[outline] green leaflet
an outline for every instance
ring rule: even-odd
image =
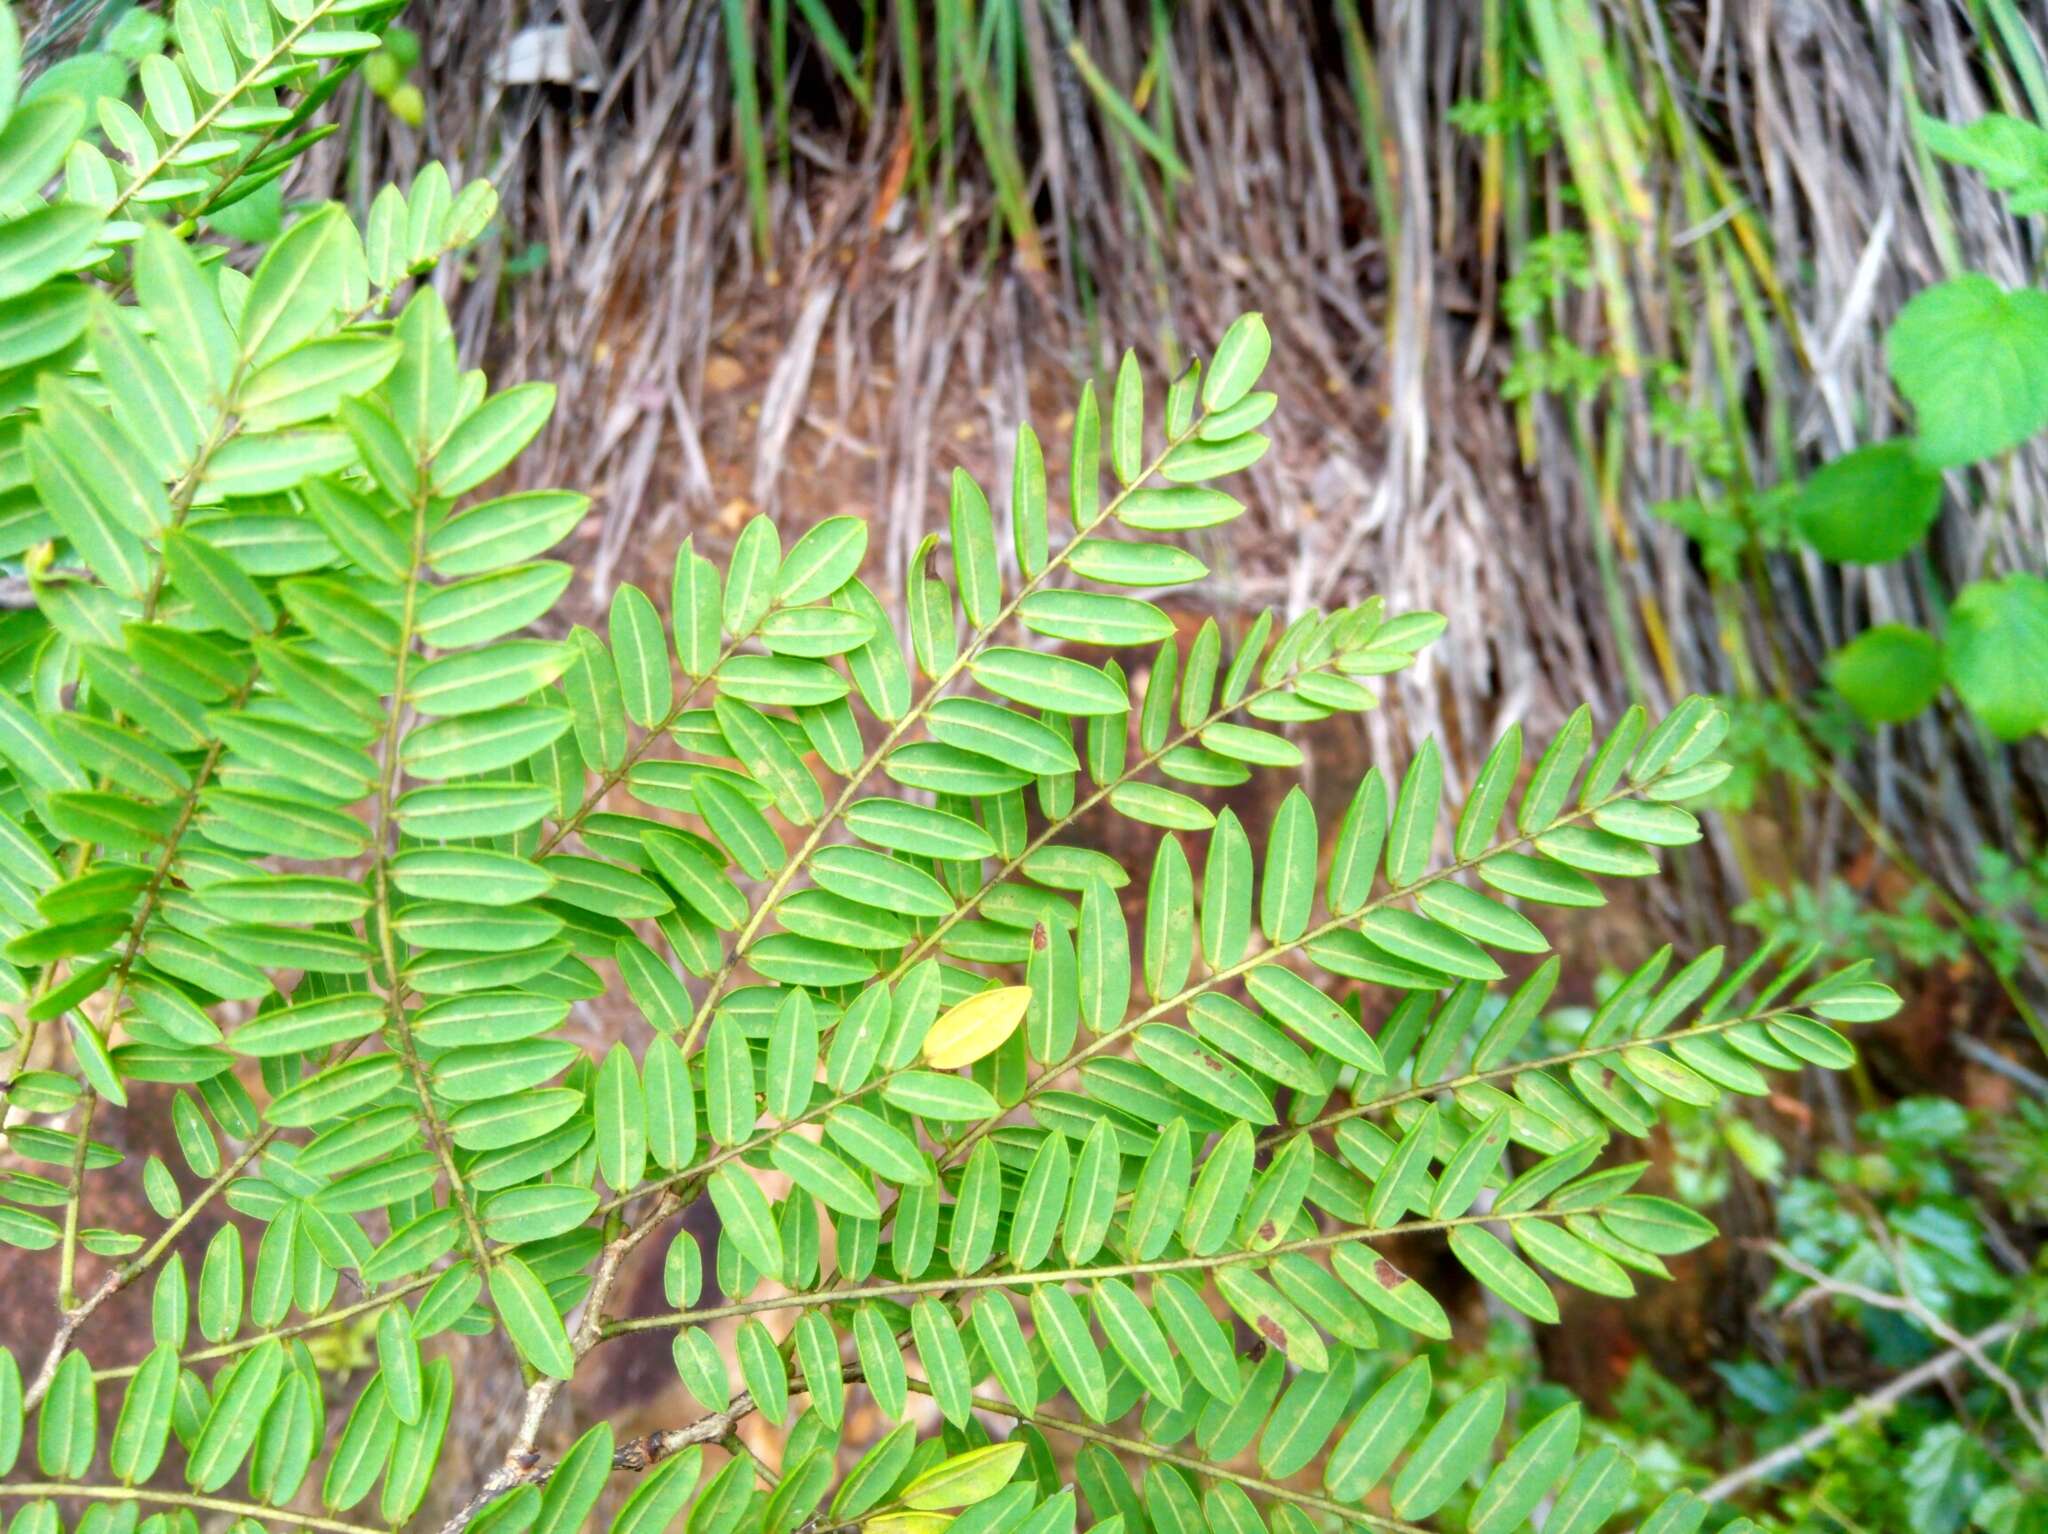
[[[97,1449],[98,1411],[91,1366],[83,1353],[72,1350],[61,1360],[37,1415],[36,1466],[47,1477],[77,1480],[84,1475]]]
[[[1484,1227],[1460,1226],[1450,1233],[1450,1246],[1456,1258],[1478,1281],[1510,1305],[1537,1320],[1554,1323],[1559,1315],[1555,1299],[1542,1279]]]
[[[1078,1305],[1064,1290],[1049,1284],[1033,1288],[1030,1303],[1037,1334],[1049,1354],[1058,1377],[1092,1420],[1103,1421],[1107,1412],[1107,1382],[1102,1359]]]
[[[178,1344],[159,1341],[128,1384],[109,1445],[109,1468],[124,1481],[148,1480],[161,1461],[169,1436],[178,1372]],[[0,1464],[11,1460],[11,1454],[0,1452]],[[0,1403],[0,1416],[8,1409]]]
[[[1027,705],[1075,716],[1117,714],[1128,708],[1128,696],[1117,680],[1098,668],[1070,657],[998,646],[986,649],[971,663],[970,670],[976,682],[999,695]]]
[[[686,1506],[699,1478],[701,1467],[701,1449],[693,1445],[677,1453],[653,1469],[635,1488],[612,1521],[612,1534],[657,1534],[668,1527]]]
[[[1160,1326],[1127,1283],[1111,1277],[1098,1281],[1093,1295],[1096,1319],[1115,1352],[1155,1397],[1177,1408],[1182,1398],[1182,1381]]]
[[[493,1305],[522,1358],[540,1372],[558,1379],[569,1379],[574,1373],[574,1359],[562,1320],[545,1288],[526,1263],[516,1256],[503,1255],[490,1266],[488,1279]]]
[[[1445,1502],[1485,1459],[1505,1413],[1506,1389],[1502,1381],[1492,1380],[1465,1395],[1447,1411],[1418,1443],[1393,1483],[1391,1502],[1398,1516],[1410,1518],[1428,1516]]]
[[[1470,1520],[1471,1534],[1495,1534],[1519,1527],[1569,1466],[1580,1434],[1581,1408],[1574,1402],[1549,1414],[1515,1444],[1491,1473],[1474,1504]]]
[[[651,727],[666,716],[671,705],[672,679],[667,643],[658,614],[647,595],[631,584],[621,584],[614,594],[610,616],[610,641],[620,680],[625,711],[640,726]]]
[[[282,1375],[285,1361],[283,1345],[272,1338],[235,1362],[230,1377],[221,1383],[187,1461],[187,1478],[195,1490],[213,1492],[227,1483],[253,1445],[261,1420]]]

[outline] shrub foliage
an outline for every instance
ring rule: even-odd
[[[338,206],[299,209],[254,250],[224,216],[281,174],[340,70],[376,42],[336,0],[183,0],[173,52],[145,59],[137,90],[17,90],[11,23],[0,40],[0,528],[32,602],[0,623],[6,1136],[0,1238],[56,1270],[55,1334],[0,1350],[0,1496],[20,1534],[129,1528],[403,1526],[423,1508],[459,1394],[450,1332],[509,1341],[527,1381],[516,1440],[452,1525],[556,1534],[587,1522],[616,1470],[640,1471],[613,1529],[1012,1531],[1446,1526],[1591,1531],[1634,1500],[1631,1467],[1568,1407],[1514,1433],[1507,1378],[1440,1400],[1422,1347],[1452,1331],[1444,1305],[1396,1262],[1434,1242],[1506,1308],[1556,1322],[1555,1283],[1621,1296],[1713,1230],[1607,1151],[1653,1129],[1665,1104],[1768,1091],[1766,1072],[1850,1063],[1837,1023],[1883,1016],[1894,998],[1857,971],[1812,978],[1812,954],[1651,956],[1564,1042],[1544,1017],[1561,969],[1530,909],[1589,906],[1699,833],[1683,802],[1715,786],[1724,716],[1701,699],[1597,733],[1582,709],[1531,765],[1511,730],[1455,805],[1436,743],[1360,781],[1332,826],[1297,786],[1252,829],[1208,792],[1301,765],[1296,731],[1366,708],[1442,625],[1382,604],[1184,634],[1142,591],[1201,582],[1200,536],[1242,509],[1219,483],[1264,451],[1266,329],[1248,315],[1152,406],[1134,358],[1076,410],[1059,519],[1039,438],[1019,433],[1005,520],[965,472],[896,603],[865,584],[866,525],[837,516],[788,539],[765,517],[746,524],[723,567],[685,542],[664,605],[622,585],[604,627],[535,638],[573,574],[549,553],[586,513],[581,494],[489,488],[548,418],[553,391],[464,372],[428,269],[488,223],[492,194],[431,168],[356,223]],[[702,1417],[625,1445],[602,1420],[548,1459],[560,1386],[609,1338],[658,1331]],[[155,1346],[139,1359],[100,1352],[90,1323],[115,1293],[148,1288]],[[142,1230],[88,1225],[99,1184],[134,1178],[159,1219]],[[1157,828],[1156,854],[1135,873],[1087,843],[1106,815]],[[167,1110],[179,1162],[124,1157],[119,1117]],[[620,1314],[620,1273],[663,1248],[666,1311]],[[599,1057],[578,1005],[611,996],[635,1018]],[[375,1370],[345,1392],[316,1350],[354,1336]],[[786,1429],[772,1470],[732,1436],[750,1413]],[[1649,1525],[1691,1530],[1707,1510],[1682,1492]],[[678,1217],[708,1199],[719,1234],[707,1253]],[[849,1442],[856,1384],[889,1426]],[[189,1268],[179,1238],[213,1230]]]

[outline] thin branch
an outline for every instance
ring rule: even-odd
[[[81,1498],[96,1502],[136,1502],[217,1512],[262,1523],[283,1523],[333,1534],[387,1534],[386,1530],[276,1507],[169,1490],[140,1487],[53,1482],[0,1483],[0,1497],[39,1498]]]
[[[1724,1501],[1735,1494],[1807,1458],[1842,1432],[1888,1412],[1899,1401],[1930,1384],[1940,1380],[1969,1361],[1969,1352],[1959,1346],[1933,1357],[1831,1415],[1799,1437],[1723,1477],[1697,1493],[1708,1502]],[[1983,1351],[2015,1335],[2021,1330],[2018,1320],[2006,1320],[1980,1331],[1966,1339],[1972,1350]]]
[[[674,1454],[693,1445],[723,1444],[754,1455],[736,1437],[737,1425],[757,1409],[751,1393],[743,1391],[731,1398],[726,1407],[678,1428],[653,1431],[615,1445],[612,1470],[641,1473]],[[559,1461],[543,1462],[529,1452],[521,1465],[507,1467],[502,1478],[495,1477],[471,1496],[444,1524],[439,1534],[459,1534],[493,1497],[524,1484],[544,1485],[558,1467]],[[858,1364],[842,1368],[842,1384],[860,1383],[865,1376]],[[791,1394],[802,1393],[802,1376],[791,1381]],[[758,1469],[773,1483],[773,1476],[756,1460]]]
[[[486,1502],[521,1484],[546,1477],[547,1470],[536,1471],[537,1461],[534,1450],[547,1415],[566,1381],[543,1375],[528,1387],[518,1430],[500,1463],[444,1527],[443,1534],[457,1534]],[[630,1254],[686,1201],[680,1192],[664,1191],[647,1217],[613,1237],[604,1247],[571,1344],[575,1359],[579,1361],[606,1335],[603,1310]]]
[[[1358,1241],[1384,1240],[1481,1224],[1511,1223],[1560,1218],[1549,1211],[1529,1210],[1466,1215],[1442,1219],[1412,1221],[1384,1227],[1347,1227],[1254,1250],[1234,1249],[1214,1254],[1021,1272],[1002,1271],[782,1294],[699,1309],[661,1313],[612,1322],[603,1329],[606,1337],[704,1323],[774,1311],[856,1303],[871,1299],[950,1294],[975,1290],[1033,1286],[1182,1272],[1204,1272],[1236,1264],[1267,1262],[1286,1253],[1314,1251]]]
[[[425,560],[430,492],[424,463],[416,469],[405,579],[395,652],[390,711],[381,742],[381,764],[370,817],[374,861],[369,880],[373,893],[374,935],[382,962],[388,1035],[417,1098],[422,1127],[447,1179],[450,1197],[461,1217],[467,1241],[481,1277],[488,1277],[490,1270],[488,1247],[474,1201],[456,1163],[447,1127],[433,1102],[427,1072],[414,1040],[392,923],[394,908],[391,864],[396,851],[394,810],[401,773],[401,747],[409,712],[404,702],[421,604],[421,568]]]
[[[1626,1051],[1716,1035],[1741,1026],[1765,1022],[1794,1012],[1796,1008],[1787,1006],[1641,1038],[1628,1037],[1561,1052],[1548,1056],[1418,1085],[1324,1114],[1301,1125],[1269,1132],[1261,1141],[1262,1147],[1299,1134],[1311,1133],[1347,1120],[1390,1109],[1404,1102],[1444,1092],[1458,1092],[1476,1086]]]
[[[77,1330],[116,1294],[133,1283],[169,1249],[178,1236],[219,1192],[223,1191],[265,1149],[277,1132],[274,1128],[265,1130],[216,1175],[207,1187],[186,1204],[152,1244],[127,1263],[107,1273],[85,1299],[62,1317],[38,1372],[25,1391],[24,1406],[31,1411],[47,1392],[64,1354]]]
[[[108,207],[108,217],[116,216],[136,193],[206,133],[235,100],[270,77],[282,61],[288,59],[293,48],[327,16],[340,10],[341,0],[318,0],[306,16],[291,27],[263,58],[253,61],[242,75],[195,116],[190,126],[160,149],[155,160],[146,167],[139,167],[136,176]]]
[[[1282,680],[1258,686],[1230,704],[1220,704],[1201,720],[1166,739],[1160,747],[1134,760],[1117,776],[1077,801],[1065,815],[1055,818],[1013,858],[1003,863],[897,963],[886,979],[892,984],[923,958],[937,950],[947,932],[978,909],[987,896],[1020,869],[1029,858],[1063,832],[1069,831],[1086,813],[1108,799],[1115,790],[1135,781],[1175,750],[1196,740],[1201,732],[1248,708],[1252,703],[1296,684],[1304,676],[1325,672],[1338,673],[1334,656],[1316,665],[1293,670]]]
[[[735,639],[720,651],[703,677],[697,678],[687,692],[630,747],[618,766],[600,774],[598,782],[574,811],[562,819],[542,841],[532,856],[536,861],[551,852],[579,830],[591,814],[598,812],[606,796],[630,776],[630,772],[693,704],[704,686],[714,680],[726,662],[738,652],[741,640]],[[770,613],[781,610],[778,602],[770,605]]]
[[[1048,560],[1044,568],[1023,582],[985,626],[975,631],[955,657],[846,779],[836,799],[810,828],[803,842],[764,892],[735,939],[731,951],[710,984],[681,1046],[686,1057],[693,1051],[753,938],[788,886],[898,742],[924,718],[953,682],[962,676],[1024,602],[1064,566],[1089,533],[1111,520],[1124,501],[1161,471],[1172,451],[1197,437],[1209,414],[1206,410],[1181,435],[1171,437],[1158,455],[1111,497],[1094,520]]]
[[[129,933],[108,1015],[110,1019],[139,947],[140,934],[154,910],[165,877],[209,777],[218,761],[221,744],[216,741],[207,753],[180,808],[174,831],[167,835],[164,855],[151,879]],[[241,429],[234,409],[244,374],[239,366],[227,389],[226,402],[186,470],[171,490],[169,528],[182,527],[212,456]],[[25,1012],[25,1023],[9,1064],[0,1070],[0,1091],[4,1091],[27,1062],[41,1026],[34,1016],[33,1002],[56,988],[56,963],[47,966]],[[156,615],[168,573],[162,557],[157,558],[138,613],[139,622],[150,623]],[[72,877],[77,877],[91,860],[92,846],[81,845],[73,862]],[[256,679],[253,670],[238,703]],[[117,709],[111,718],[118,725],[123,717]],[[107,786],[102,773],[98,786]]]
[[[1780,1243],[1771,1243],[1765,1248],[1780,1265],[1810,1282],[1814,1287],[1794,1300],[1793,1305],[1824,1294],[1845,1298],[1868,1306],[1907,1315],[1954,1350],[1963,1354],[1977,1370],[2006,1394],[2016,1417],[2044,1454],[2048,1454],[2048,1431],[2016,1379],[1989,1357],[1983,1348],[1910,1293],[1895,1295],[1833,1276],[1808,1263]]]
[[[1350,912],[1332,916],[1287,942],[1273,944],[1202,978],[1069,1052],[1063,1060],[1046,1065],[1026,1086],[1010,1109],[1024,1106],[1068,1072],[1113,1049],[1145,1025],[1184,1008],[1196,998],[1281,957],[1298,952],[1323,937],[1358,925],[1366,916],[1414,896],[1417,891],[1442,882],[1555,831],[1584,820],[1615,803],[1638,798],[1662,778],[1617,789],[1595,803],[1579,807],[1533,832],[1518,832],[1469,858],[1461,858],[1423,873],[1414,883],[1389,889]],[[942,1165],[952,1165],[1005,1118],[979,1122],[952,1147]],[[1417,1089],[1411,1096],[1438,1089],[1432,1087]]]
[[[1145,1441],[1128,1438],[1083,1422],[1035,1411],[1027,1412],[1002,1398],[978,1394],[971,1397],[973,1406],[1024,1424],[1092,1442],[1117,1451],[1190,1471],[1211,1480],[1227,1481],[1265,1497],[1323,1513],[1355,1525],[1402,1534],[1430,1534],[1424,1526],[1381,1515],[1243,1473],[1197,1457],[1179,1454]],[[928,1392],[928,1382],[912,1379],[906,1382],[911,1390]]]

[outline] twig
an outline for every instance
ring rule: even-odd
[[[1958,1033],[1950,1036],[1950,1046],[1971,1061],[2004,1076],[2039,1096],[2048,1099],[2048,1078],[2007,1057],[1970,1035]]]
[[[1795,1255],[1789,1249],[1775,1243],[1766,1248],[1779,1264],[1815,1285],[1808,1295],[1830,1294],[1889,1311],[1906,1314],[1953,1349],[1963,1354],[1983,1375],[2006,1394],[2019,1420],[2043,1451],[2048,1454],[2048,1433],[2017,1381],[1986,1354],[1982,1348],[1909,1293],[1895,1295],[1828,1275]],[[1900,1268],[1901,1286],[1905,1290],[1903,1271],[1894,1254],[1894,1267]]]
[[[0,1483],[0,1497],[37,1498],[79,1498],[97,1502],[138,1502],[231,1514],[238,1519],[278,1522],[331,1534],[378,1534],[376,1528],[275,1507],[177,1491],[114,1485],[95,1485],[66,1482]]]
[[[2018,1333],[2020,1321],[2008,1318],[1965,1339],[1969,1348],[1954,1347],[1919,1365],[1830,1416],[1799,1437],[1712,1483],[1697,1494],[1709,1503],[1722,1500],[1805,1459],[1842,1432],[1874,1416],[1882,1415],[1903,1398],[1943,1378],[1970,1359],[1970,1350],[1980,1353]]]
[[[755,1403],[750,1393],[744,1391],[734,1397],[723,1410],[709,1414],[679,1428],[654,1431],[620,1445],[614,1455],[614,1469],[643,1470],[689,1446],[722,1443],[733,1435],[739,1423],[755,1411]]]
[[[543,1483],[552,1472],[552,1464],[542,1465],[534,1451],[540,1430],[565,1381],[543,1376],[528,1387],[518,1432],[499,1465],[444,1524],[440,1534],[458,1534],[493,1497],[521,1485]],[[687,1200],[678,1192],[664,1192],[644,1219],[615,1236],[604,1249],[572,1343],[574,1358],[579,1361],[605,1336],[604,1309],[628,1256]],[[615,1468],[644,1469],[654,1458],[632,1465],[615,1456]],[[750,1396],[745,1409],[753,1410]],[[727,1412],[738,1406],[737,1398]]]
[[[683,1449],[695,1445],[724,1444],[734,1441],[738,1424],[757,1410],[751,1393],[743,1391],[731,1398],[726,1407],[677,1428],[656,1430],[616,1445],[612,1461],[612,1470],[641,1473]],[[524,1464],[486,1482],[443,1526],[441,1534],[459,1534],[491,1498],[523,1484],[544,1485],[558,1467],[558,1462],[542,1463],[528,1451]],[[858,1365],[842,1369],[843,1384],[861,1383],[865,1375]]]

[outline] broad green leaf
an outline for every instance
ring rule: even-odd
[[[692,1444],[657,1464],[633,1490],[611,1522],[611,1534],[661,1534],[680,1516],[697,1484],[701,1469],[702,1449]]]
[[[240,348],[244,364],[261,367],[332,324],[342,297],[344,241],[354,239],[354,230],[339,207],[330,203],[300,218],[271,246],[255,269],[240,319]]]
[[[763,1273],[780,1272],[784,1248],[767,1201],[755,1180],[729,1163],[713,1172],[706,1187],[727,1232],[752,1264]]]
[[[1445,1312],[1429,1291],[1362,1242],[1334,1247],[1331,1253],[1332,1268],[1351,1291],[1382,1314],[1425,1337],[1438,1340],[1450,1337],[1450,1322]]]
[[[1403,777],[1395,803],[1386,841],[1385,865],[1388,883],[1398,889],[1417,883],[1428,870],[1442,785],[1441,755],[1433,737],[1424,742]]]
[[[270,630],[276,622],[275,612],[252,580],[230,559],[193,532],[180,528],[165,531],[162,542],[166,568],[173,587],[193,605],[209,626],[244,639]]]
[[[1205,410],[1212,413],[1224,411],[1239,403],[1251,390],[1263,371],[1271,352],[1271,338],[1262,316],[1255,313],[1237,317],[1226,330],[1209,365],[1202,387],[1202,400]]]
[[[37,1466],[46,1477],[76,1481],[85,1475],[97,1450],[98,1410],[91,1365],[82,1351],[67,1351],[57,1368],[37,1414]]]
[[[1555,1298],[1543,1280],[1489,1231],[1477,1224],[1455,1227],[1448,1236],[1451,1249],[1462,1265],[1483,1285],[1509,1304],[1540,1322],[1555,1324],[1559,1314]]]
[[[1060,589],[1032,591],[1020,602],[1018,616],[1026,628],[1046,638],[1107,646],[1131,646],[1157,643],[1173,635],[1172,619],[1161,609],[1138,598],[1111,593]]]
[[[1273,1478],[1288,1478],[1305,1468],[1321,1450],[1338,1425],[1355,1389],[1354,1369],[1349,1354],[1341,1350],[1333,1355],[1327,1371],[1302,1371],[1288,1384],[1260,1438],[1259,1457],[1262,1472]]]
[[[790,607],[826,600],[858,572],[868,544],[868,529],[865,520],[851,516],[829,517],[809,528],[786,553],[777,572],[777,601]]]
[[[1098,1422],[1104,1420],[1108,1408],[1107,1381],[1103,1360],[1077,1303],[1058,1285],[1037,1285],[1032,1290],[1030,1303],[1037,1336],[1051,1358],[1055,1373],[1088,1417]]]
[[[1900,311],[1885,337],[1886,360],[1893,379],[1916,413],[1918,455],[1931,467],[1944,468],[1977,461],[2012,448],[2048,425],[2048,295],[2032,289],[2009,291],[1982,273],[1965,273],[1919,291]]]
[[[12,299],[79,265],[103,227],[102,215],[88,207],[62,204],[34,210],[0,225],[0,300]]]
[[[1941,474],[1923,461],[1910,441],[1892,441],[1859,448],[1825,464],[1801,485],[1792,513],[1799,535],[1823,558],[1838,563],[1883,563],[1901,557],[1921,541],[1939,513],[1942,490]]]
[[[1310,1044],[1371,1075],[1383,1074],[1386,1066],[1374,1041],[1346,1011],[1302,977],[1273,963],[1257,965],[1246,977],[1247,988],[1254,1000],[1276,1019],[1303,1036]]]
[[[747,523],[733,546],[723,599],[724,628],[737,637],[751,634],[768,610],[776,589],[781,561],[780,538],[774,522],[767,517],[756,517]]]
[[[135,281],[139,301],[168,352],[196,374],[194,392],[203,397],[225,384],[234,365],[235,344],[214,289],[192,255],[190,247],[162,225],[146,224],[136,248]]]
[[[554,546],[581,522],[589,507],[589,497],[564,491],[543,490],[517,493],[481,503],[441,524],[428,536],[426,559],[440,573],[451,576],[477,575],[509,566],[539,554]]]
[[[1951,609],[1944,665],[1948,680],[1971,711],[2001,740],[2018,741],[2048,728],[2048,696],[2034,681],[2048,662],[2048,579],[2018,571],[1998,580],[1979,580],[1963,588]]]
[[[1128,1283],[1116,1278],[1103,1278],[1094,1287],[1095,1318],[1113,1349],[1154,1398],[1177,1408],[1182,1398],[1182,1381],[1165,1336],[1150,1310],[1141,1302]]]
[[[400,358],[399,345],[374,336],[350,335],[307,341],[257,369],[243,384],[236,397],[239,414],[252,430],[271,430],[318,420],[333,414],[341,399],[367,393],[383,380]]]
[[[577,1534],[602,1493],[611,1469],[615,1438],[610,1423],[600,1421],[584,1433],[560,1460],[543,1488],[541,1503],[528,1534]]]
[[[1557,1493],[1545,1529],[1555,1529],[1558,1534],[1592,1534],[1606,1524],[1628,1498],[1633,1478],[1633,1469],[1615,1445],[1603,1444],[1583,1458]]]
[[[1011,507],[1014,547],[1019,568],[1027,580],[1036,577],[1045,569],[1049,556],[1046,472],[1042,448],[1029,422],[1019,424],[1013,463]]]
[[[1208,575],[1208,567],[1195,555],[1174,545],[1090,536],[1078,541],[1068,554],[1069,567],[1084,578],[1106,584],[1135,588],[1157,588],[1196,582]],[[1169,458],[1167,470],[1171,470],[1176,459]]]
[[[263,1417],[286,1366],[283,1345],[273,1337],[236,1361],[224,1382],[217,1381],[214,1401],[187,1459],[187,1481],[200,1492],[213,1492],[226,1485],[254,1445]]]
[[[1144,466],[1144,392],[1143,375],[1134,351],[1126,348],[1119,367],[1112,396],[1110,427],[1110,453],[1113,472],[1121,483],[1129,487],[1139,480]]]
[[[792,1182],[837,1213],[872,1219],[879,1218],[880,1207],[867,1178],[825,1147],[798,1136],[785,1134],[777,1137],[770,1147],[770,1156],[777,1169],[789,1176]]]
[[[630,583],[621,583],[614,592],[609,621],[610,643],[627,715],[644,728],[652,728],[667,716],[672,705],[672,677],[666,640],[658,614],[648,596]]]
[[[160,1463],[169,1435],[178,1375],[178,1348],[176,1342],[162,1342],[150,1352],[129,1382],[108,1448],[110,1470],[126,1484],[149,1480]],[[11,1454],[0,1452],[0,1465],[12,1459]],[[5,1413],[4,1403],[0,1403],[0,1415]]]
[[[742,1376],[756,1409],[766,1421],[779,1426],[786,1420],[788,1407],[788,1376],[774,1340],[759,1320],[750,1318],[742,1323],[736,1338],[736,1349]]]
[[[1271,944],[1295,943],[1307,929],[1313,907],[1317,870],[1317,839],[1314,812],[1305,793],[1298,787],[1290,790],[1276,814],[1268,835],[1260,891],[1260,926]]]
[[[1826,671],[1828,682],[1867,724],[1900,723],[1919,715],[1935,698],[1943,681],[1944,664],[1941,645],[1932,635],[1907,625],[1888,624],[1870,628],[1827,658]]]
[[[830,1515],[835,1519],[855,1519],[881,1503],[901,1480],[903,1473],[910,1463],[917,1445],[916,1424],[905,1422],[880,1437],[845,1476],[830,1505]]]
[[[978,629],[988,628],[1002,608],[1002,591],[992,515],[986,495],[964,469],[954,469],[951,485],[950,519],[954,567],[961,603],[971,625]]]
[[[886,1079],[882,1088],[883,1100],[907,1113],[941,1122],[968,1122],[990,1116],[999,1110],[996,1100],[983,1086],[969,1079],[925,1070],[912,1070],[898,1073]]]
[[[924,1298],[913,1307],[911,1317],[913,1335],[934,1399],[946,1421],[956,1426],[964,1425],[971,1415],[970,1379],[964,1347],[954,1320],[943,1301]]]
[[[1024,704],[1074,716],[1117,714],[1127,709],[1130,701],[1122,685],[1102,670],[1070,657],[998,646],[981,651],[968,667],[976,682],[999,695]]]

